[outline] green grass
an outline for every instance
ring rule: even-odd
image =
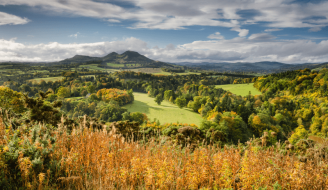
[[[152,73],[155,75],[171,75],[171,73],[170,72],[160,71],[162,72]],[[186,72],[184,73],[176,73],[174,74],[181,75],[188,75],[193,74],[200,75],[200,73],[192,72]]]
[[[216,85],[216,88],[221,88],[225,90],[229,91],[234,94],[238,95],[245,96],[249,94],[249,91],[251,91],[251,94],[254,95],[259,95],[262,93],[256,89],[253,85],[253,83],[248,83],[250,84],[236,84],[220,85]]]
[[[124,64],[108,63],[107,62],[107,66],[114,67],[124,67]]]
[[[12,66],[13,65],[0,65],[0,68]]]
[[[148,95],[144,93],[138,93],[134,92],[134,97],[135,99],[133,103],[125,105],[124,107],[128,109],[129,112],[140,112],[145,113],[150,120],[152,120],[155,118],[159,120],[161,124],[178,122],[181,123],[195,124],[198,126],[200,126],[202,119],[200,115],[200,114],[191,111],[190,109],[186,108],[181,109],[177,107],[177,106],[166,101],[162,101],[161,105],[157,105],[157,103],[155,103],[154,98],[148,97]]]
[[[107,66],[114,67],[124,67],[124,64],[109,63],[107,63]],[[129,63],[125,65],[128,67],[138,67],[142,65],[140,64],[131,64]]]
[[[96,65],[98,64],[91,64],[89,65],[80,65],[79,68],[87,68],[87,69],[95,71],[95,70],[109,72],[121,71],[118,69],[111,69],[101,68]]]
[[[96,64],[90,64],[88,65],[81,65],[78,67],[83,68],[81,67],[86,68],[88,68],[90,70],[99,70],[103,71],[106,70],[106,69],[98,67],[98,65]]]
[[[34,82],[38,82],[38,83],[42,81],[40,80],[44,80],[46,82],[51,81],[55,82],[53,81],[58,81],[64,78],[62,77],[50,77],[46,78],[39,78],[31,79],[30,81]]]
[[[35,72],[34,73],[38,72],[39,73],[49,73],[49,71],[47,70],[34,70]]]

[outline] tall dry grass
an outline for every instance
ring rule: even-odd
[[[169,142],[160,142],[164,139],[154,139],[147,144],[143,144],[125,139],[111,132],[109,133],[105,130],[94,131],[83,127],[74,128],[71,134],[66,133],[65,127],[61,126],[53,134],[57,139],[51,159],[60,161],[60,166],[56,172],[49,174],[33,174],[41,181],[47,181],[49,177],[57,179],[56,184],[39,184],[37,188],[42,189],[51,186],[55,186],[64,189],[221,189],[225,188],[242,189],[258,189],[263,186],[273,190],[273,184],[278,183],[282,189],[328,189],[328,160],[320,157],[301,163],[297,157],[289,154],[284,155],[276,148],[263,149],[255,146],[239,146],[219,148],[214,146],[205,146],[197,148],[192,152],[188,148],[182,149]]]
[[[57,159],[62,159],[61,163],[67,177],[66,181],[80,188],[113,189],[198,189],[202,188],[213,189],[229,188],[246,189],[257,189],[264,186],[270,189],[277,181],[283,189],[326,189],[328,185],[328,170],[327,159],[318,159],[304,163],[299,161],[296,156],[282,155],[279,151],[272,148],[265,150],[251,146],[244,150],[241,146],[221,149],[211,146],[199,147],[193,153],[187,149],[182,150],[169,143],[161,144],[153,141],[146,145],[141,145],[110,134],[105,131],[92,131],[87,128],[80,131],[75,129],[71,135],[62,135],[58,143]]]

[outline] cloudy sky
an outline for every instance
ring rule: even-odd
[[[122,53],[127,50],[136,51],[153,59],[168,62],[242,62],[275,61],[289,63],[328,62],[328,0],[0,0],[0,61],[56,61],[71,57],[75,55],[103,56],[111,52]]]

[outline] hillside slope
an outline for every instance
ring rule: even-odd
[[[94,57],[79,55],[75,55],[74,57],[70,58],[57,62],[57,64],[67,64],[76,63],[95,64],[99,64],[103,67],[111,67],[107,65],[107,63],[122,64],[122,65],[127,64],[138,64],[138,66],[147,67],[173,67],[172,65],[162,62],[157,61],[150,59],[145,56],[133,51],[126,51],[125,53],[119,54],[115,52],[110,53],[107,55],[103,57]]]

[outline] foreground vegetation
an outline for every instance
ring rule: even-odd
[[[310,160],[304,161],[291,152],[285,150],[285,144],[278,143],[274,146],[266,148],[259,145],[254,139],[249,141],[246,145],[229,146],[209,145],[204,143],[193,149],[181,146],[161,135],[155,135],[147,141],[142,141],[145,136],[141,135],[138,141],[134,141],[139,134],[123,135],[122,130],[122,125],[108,127],[101,130],[94,130],[86,126],[86,119],[78,126],[69,132],[63,122],[55,129],[42,124],[24,125],[15,130],[11,127],[7,128],[0,118],[0,159],[1,177],[0,186],[6,189],[15,189],[22,186],[28,189],[44,189],[53,188],[66,189],[70,188],[79,189],[221,189],[225,188],[230,189],[326,189],[328,185],[327,177],[328,171],[328,157],[317,154]],[[320,145],[314,150],[323,150]]]

